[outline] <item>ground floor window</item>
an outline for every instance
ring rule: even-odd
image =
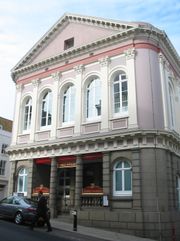
[[[132,194],[132,170],[130,162],[126,161],[122,161],[120,160],[116,162],[113,169],[113,192],[114,196],[131,196]]]
[[[25,197],[27,194],[27,174],[28,176],[27,169],[25,168],[21,168],[18,173],[18,177],[17,190],[18,193],[23,193]]]

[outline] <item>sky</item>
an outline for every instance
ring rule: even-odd
[[[105,18],[123,21],[139,21],[151,23],[158,28],[165,31],[179,55],[180,55],[180,0],[95,0],[0,0],[0,116],[8,119],[13,120],[14,116],[15,97],[16,87],[11,77],[11,70],[42,36],[61,18],[64,13],[71,13]]]

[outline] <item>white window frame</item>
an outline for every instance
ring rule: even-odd
[[[62,113],[63,117],[62,115],[62,124],[65,125],[70,124],[74,124],[75,118],[75,87],[74,85],[70,85],[70,87],[69,85],[65,91],[64,90],[63,97],[63,106],[62,111],[63,109]]]
[[[132,196],[132,169],[131,165],[129,161],[125,161],[119,160],[114,164],[113,171],[113,195],[116,196]],[[131,173],[131,177],[130,175],[131,181],[130,179],[131,183],[131,190],[125,190],[125,173],[128,169],[128,172],[130,169]],[[121,182],[122,180],[122,190],[116,190],[116,174],[117,172],[121,172],[122,173],[121,178],[122,176]],[[117,168],[118,163],[122,163],[122,168]],[[129,165],[129,167],[125,167],[125,163],[128,163]]]
[[[27,99],[25,105],[24,104],[23,117],[23,132],[29,131],[31,127],[32,110],[32,99],[31,97]]]
[[[128,79],[126,73],[123,71],[116,73],[114,76],[112,83],[112,88],[113,104],[113,108],[112,106],[113,111],[113,115],[114,117],[119,116],[127,116],[128,114]],[[127,85],[127,91],[126,89],[127,95],[126,93],[127,101],[127,105],[125,109],[124,110],[123,103],[122,95],[123,93],[122,86],[125,81]],[[117,102],[115,102],[115,94],[117,94],[119,93],[119,110],[117,113],[115,109],[115,104],[117,104]],[[119,86],[119,92],[115,93],[114,88],[115,84],[118,84]],[[116,80],[117,77],[119,77],[120,78]]]
[[[86,120],[89,121],[100,120],[101,116],[101,104],[102,100],[101,91],[101,81],[99,77],[95,76],[96,77],[91,78],[91,80],[88,85],[86,89]],[[91,113],[90,111],[91,109]]]
[[[17,186],[17,193],[23,193],[25,197],[26,195],[27,197],[27,183],[28,173],[26,168],[21,168],[18,173]],[[22,187],[20,190],[20,178],[22,181]]]
[[[50,90],[48,90],[43,96],[41,103],[41,117],[40,126],[41,128],[45,128],[49,126],[51,126],[52,122],[52,91]],[[43,118],[45,121],[45,125],[41,124],[43,123]],[[43,116],[43,111],[46,112],[45,116]],[[46,111],[43,110],[46,108]],[[50,118],[49,116],[50,114]],[[50,124],[49,122],[50,120]]]

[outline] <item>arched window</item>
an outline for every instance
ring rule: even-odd
[[[63,95],[63,123],[69,123],[74,121],[75,113],[75,89],[74,85],[72,85],[68,87],[65,91]]]
[[[32,108],[32,98],[28,98],[25,104],[24,109],[24,119],[23,130],[29,130],[31,128],[31,124]]]
[[[123,72],[119,72],[115,77],[113,81],[113,106],[114,114],[118,114],[127,113],[128,111],[128,83],[126,74]]]
[[[174,102],[173,89],[170,83],[169,84],[169,100],[170,114],[170,125],[171,127],[175,127],[175,112],[174,107],[175,109],[174,104]]]
[[[98,77],[94,77],[91,81],[87,87],[87,91],[86,96],[87,94],[87,103],[86,107],[87,111],[87,118],[92,118],[97,117],[101,115],[101,81]]]
[[[17,190],[18,193],[24,193],[25,197],[27,194],[27,174],[28,176],[26,168],[21,168],[18,173],[18,177]]]
[[[48,92],[47,91],[43,97],[42,101],[41,114],[41,126],[44,127],[42,126],[47,126],[51,125],[52,115],[52,93],[53,92],[49,91]]]
[[[131,196],[132,194],[132,169],[130,163],[127,161],[117,161],[114,166],[113,171],[113,190],[114,196]]]

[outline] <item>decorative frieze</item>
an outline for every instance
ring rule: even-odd
[[[48,151],[54,150],[53,153],[54,156],[67,155],[74,155],[88,153],[99,152],[121,150],[125,150],[129,149],[133,150],[137,148],[156,148],[165,149],[171,151],[180,156],[180,150],[179,137],[175,135],[168,132],[145,132],[141,131],[139,132],[133,132],[132,134],[128,132],[111,136],[95,136],[92,138],[87,138],[87,140],[83,139],[83,143],[81,139],[72,140],[72,138],[65,142],[63,140],[56,143],[52,142],[48,142],[47,145],[37,143],[35,148],[33,145],[33,156],[32,153],[32,149],[30,145],[28,146],[24,145],[24,148],[22,145],[13,147],[13,146],[10,147],[8,153],[12,160],[19,160],[39,157],[39,158],[49,155],[45,151],[48,145]]]

